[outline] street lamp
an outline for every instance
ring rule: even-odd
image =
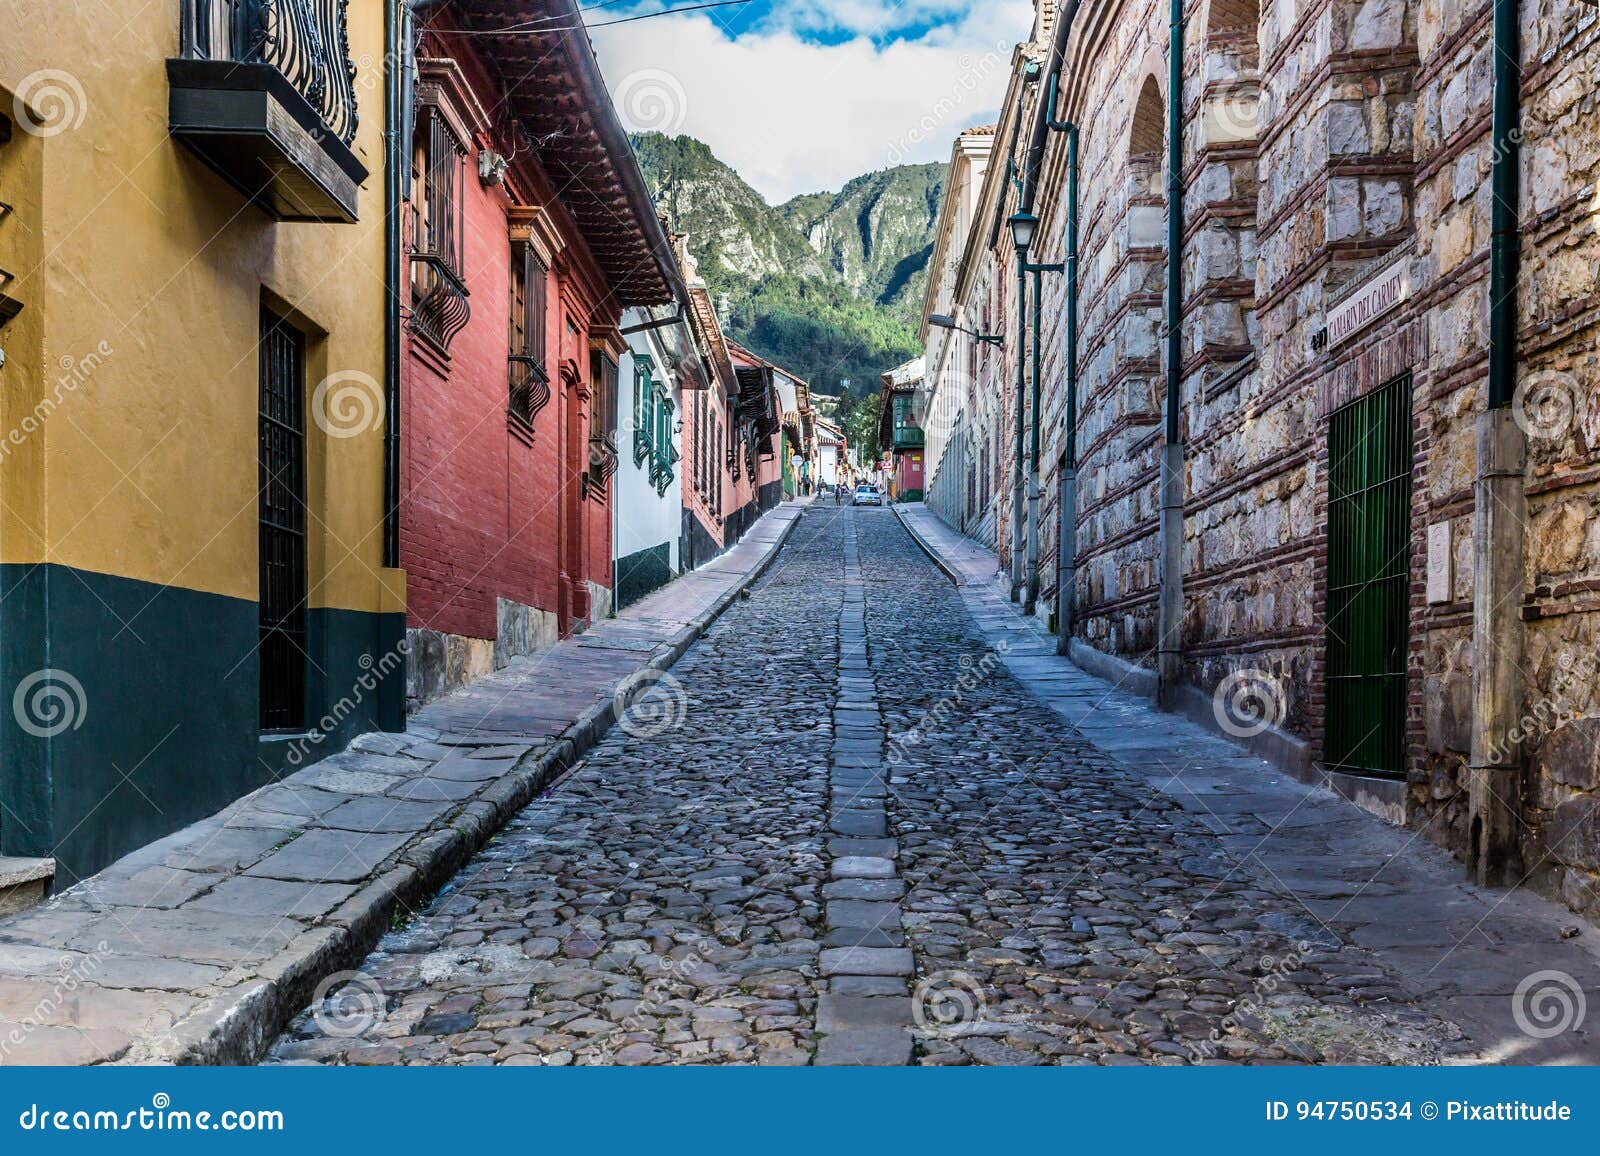
[[[1034,614],[1039,586],[1038,567],[1038,538],[1041,432],[1042,274],[1064,272],[1065,263],[1043,264],[1030,263],[1028,257],[1039,223],[1038,217],[1024,206],[1007,220],[1017,252],[1019,285],[1019,337],[1024,343],[1018,358],[1016,428],[1017,472],[1013,519],[1013,598],[1023,601],[1025,614]],[[1031,431],[1026,478],[1023,471],[1024,460],[1022,391],[1028,317],[1028,274],[1033,276],[1032,308]],[[1026,561],[1019,573],[1016,563],[1016,545],[1026,538]],[[1024,533],[1022,506],[1026,494],[1026,529]]]
[[[952,330],[964,333],[981,343],[997,346],[1003,345],[1004,339],[1001,335],[985,335],[961,326],[952,316],[940,314],[932,314],[927,317],[928,324],[935,327]]]
[[[1030,249],[1039,221],[1036,215],[1023,208],[1009,218],[1008,223],[1019,258],[1026,259],[1026,252]]]

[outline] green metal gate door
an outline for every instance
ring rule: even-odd
[[[1408,645],[1410,516],[1412,475],[1411,378],[1407,375],[1332,414],[1329,432],[1329,500],[1326,656],[1327,701],[1324,761],[1328,768],[1369,774],[1402,775],[1405,769],[1406,670]]]

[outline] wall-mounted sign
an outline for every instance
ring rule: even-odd
[[[1327,321],[1327,347],[1332,348],[1347,340],[1405,301],[1410,296],[1409,261],[1403,258],[1394,262],[1364,283],[1352,294],[1329,311]]]
[[[1429,604],[1450,603],[1453,598],[1453,547],[1451,522],[1445,520],[1429,525],[1427,531],[1427,600]]]

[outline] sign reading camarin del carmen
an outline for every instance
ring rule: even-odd
[[[1329,311],[1327,323],[1328,348],[1339,345],[1406,300],[1410,295],[1409,262],[1402,258],[1377,273],[1347,298]]]

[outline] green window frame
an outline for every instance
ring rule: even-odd
[[[1408,373],[1333,413],[1329,419],[1328,516],[1324,764],[1333,771],[1400,778],[1406,773],[1413,459],[1412,380]]]
[[[637,467],[643,468],[654,456],[657,425],[655,405],[658,388],[654,380],[654,362],[649,356],[635,353],[633,357],[634,447],[634,460]]]
[[[664,496],[674,477],[674,468],[681,456],[673,445],[673,429],[675,406],[666,391],[657,386],[654,392],[653,411],[655,421],[650,476],[658,494]]]

